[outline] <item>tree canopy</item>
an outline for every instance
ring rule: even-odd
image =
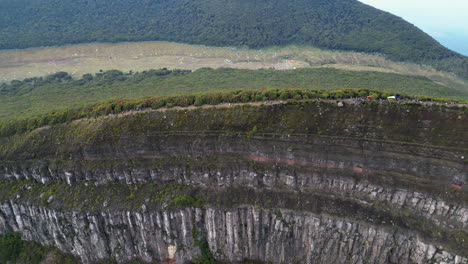
[[[235,1],[221,0],[121,0],[0,0],[0,49],[22,48],[92,42],[109,42],[159,40],[218,46],[244,46],[255,48],[296,43],[334,49],[382,53],[395,60],[409,61],[430,64],[440,69],[455,72],[464,77],[468,76],[468,67],[467,58],[446,48],[416,27],[398,17],[363,4],[356,0],[239,0]]]

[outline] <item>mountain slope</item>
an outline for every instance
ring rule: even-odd
[[[66,109],[86,106],[110,100],[124,100],[139,99],[154,96],[162,96],[185,95],[211,91],[232,91],[240,89],[250,90],[268,88],[299,88],[316,90],[321,89],[329,91],[348,88],[378,89],[395,93],[402,93],[412,95],[423,95],[441,97],[452,99],[468,99],[468,92],[448,89],[431,81],[427,78],[386,73],[348,71],[332,69],[299,69],[291,71],[258,70],[258,71],[222,68],[217,70],[207,69],[201,69],[193,72],[179,71],[152,70],[145,72],[128,75],[115,70],[97,74],[93,76],[89,74],[78,80],[72,80],[69,75],[62,72],[43,78],[32,78],[13,82],[9,85],[4,84],[0,85],[0,121],[24,118]]]
[[[191,1],[187,0],[134,0],[95,1],[81,0],[74,1],[68,0],[58,1],[34,0],[0,0],[0,49],[34,47],[99,41],[104,42],[153,40],[162,40],[220,46],[239,46],[260,47],[298,43],[336,49],[383,53],[392,59],[431,64],[440,69],[456,72],[463,77],[467,76],[468,66],[466,57],[448,50],[422,31],[398,17],[363,4],[354,0],[258,0],[254,1],[200,0]]]

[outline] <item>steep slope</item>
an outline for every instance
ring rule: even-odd
[[[398,17],[363,4],[355,0],[262,0],[254,1],[246,0],[238,1],[216,0],[159,0],[155,1],[141,0],[94,1],[80,0],[49,1],[43,0],[0,0],[0,48],[20,48],[90,42],[98,41],[103,42],[159,40],[222,46],[239,46],[260,47],[298,43],[336,49],[383,53],[395,60],[404,60],[430,64],[442,69],[455,72],[466,78],[468,70],[466,57],[446,49],[425,33]]]
[[[23,238],[58,248],[79,257],[85,264],[111,257],[122,263],[135,258],[152,261],[183,263],[193,258],[203,263],[214,263],[214,258],[231,264],[248,259],[270,263],[467,263],[468,233],[468,198],[466,190],[457,191],[449,186],[454,179],[467,181],[466,157],[468,153],[466,108],[386,103],[382,104],[346,103],[342,106],[318,100],[284,104],[154,112],[142,112],[129,115],[87,119],[40,129],[26,134],[0,138],[0,233],[20,232]]]

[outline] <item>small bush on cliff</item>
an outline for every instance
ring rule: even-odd
[[[247,136],[246,134],[247,138],[248,138],[252,137],[256,132],[257,134],[257,126],[254,126],[251,131],[247,132]]]
[[[219,262],[215,260],[209,248],[209,246],[207,242],[205,241],[196,241],[196,243],[195,244],[199,246],[201,253],[201,254],[193,259],[190,263],[193,264],[218,264]]]
[[[177,207],[177,208],[196,207],[201,206],[203,202],[201,199],[195,199],[194,197],[187,195],[183,195],[175,197],[171,205]]]

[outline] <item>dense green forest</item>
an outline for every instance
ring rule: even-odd
[[[299,69],[291,71],[261,70],[246,70],[222,68],[217,70],[205,68],[193,72],[180,70],[151,70],[139,73],[125,73],[115,70],[98,73],[94,75],[87,74],[78,80],[72,79],[66,72],[61,72],[42,78],[32,78],[0,85],[0,120],[14,119],[34,116],[53,111],[76,107],[82,107],[109,100],[124,100],[141,99],[153,96],[185,95],[203,92],[216,91],[250,90],[268,88],[293,88],[335,90],[349,88],[356,88],[377,89],[414,95],[423,95],[453,99],[468,99],[468,92],[448,88],[435,83],[424,77],[419,77],[377,72],[363,72],[338,70],[329,68],[307,69]]]
[[[74,257],[61,253],[58,249],[45,247],[36,242],[22,240],[19,234],[15,233],[10,234],[2,235],[0,237],[0,263],[21,263],[36,264],[43,263],[42,261],[48,256],[51,258],[48,263],[53,259],[55,261],[52,263],[73,264],[78,264],[79,262]]]
[[[22,240],[18,233],[10,233],[12,234],[0,235],[0,263],[14,263],[37,264],[47,263],[66,264],[80,264],[79,260],[73,256],[65,254],[56,248],[47,247],[43,246],[36,242]],[[103,260],[96,264],[117,264],[117,262],[113,260]],[[137,259],[124,264],[140,264],[147,263]]]
[[[294,43],[311,45],[324,48],[382,53],[392,59],[430,64],[440,69],[457,73],[463,77],[468,78],[468,58],[448,50],[422,31],[400,18],[353,0],[241,0],[237,1],[219,0],[97,0],[0,0],[0,49],[22,48],[92,42],[107,42],[159,40],[220,46],[245,46],[253,48]]]

